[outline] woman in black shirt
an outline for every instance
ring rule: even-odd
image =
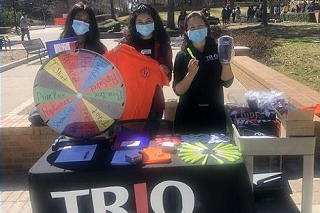
[[[145,55],[149,56],[159,62],[161,71],[165,72],[167,76],[169,81],[171,81],[173,64],[172,63],[172,50],[170,44],[170,39],[163,25],[163,23],[157,11],[150,4],[141,3],[137,8],[131,15],[129,22],[128,31],[124,40],[123,43],[127,44],[133,47],[138,51]],[[148,117],[149,120],[156,125],[159,125],[163,115],[163,111],[165,107],[165,101],[163,92],[161,87],[157,86],[155,91],[149,116]],[[158,127],[153,127],[156,129]]]
[[[184,44],[181,51],[177,54],[174,65],[174,74],[173,89],[180,98],[175,119],[175,131],[181,133],[225,133],[226,129],[226,118],[224,110],[224,102],[223,87],[229,87],[233,81],[233,74],[231,68],[230,63],[222,64],[219,60],[218,46],[213,38],[211,38],[209,25],[204,16],[194,11],[186,17],[185,24],[185,32],[187,35],[187,39]],[[191,50],[192,54],[188,53],[187,48]]]

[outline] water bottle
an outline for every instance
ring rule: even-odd
[[[218,39],[218,49],[219,59],[222,64],[230,64],[231,60],[234,55],[234,47],[233,38],[229,36],[223,36],[219,38]]]

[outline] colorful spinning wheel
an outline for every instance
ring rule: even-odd
[[[35,79],[34,86],[34,99],[40,115],[49,126],[56,131],[64,135],[77,138],[96,136],[107,130],[113,124],[115,119],[119,119],[123,113],[125,98],[125,90],[123,80],[118,70],[106,59],[94,52],[86,50],[81,50],[76,52],[64,52],[47,61],[40,69]]]

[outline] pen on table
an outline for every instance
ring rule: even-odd
[[[84,156],[83,159],[85,160],[87,157],[89,153],[89,151],[87,151]]]

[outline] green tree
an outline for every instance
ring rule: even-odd
[[[17,13],[16,9],[18,2],[17,0],[3,0],[0,2],[1,4],[1,26],[8,26],[6,27],[18,26],[18,22],[17,19],[21,17],[21,13]]]
[[[14,27],[15,20],[14,19],[15,16],[13,8],[1,6],[1,26],[4,27]],[[16,15],[16,17],[20,18],[22,14],[20,13],[22,12],[17,12]],[[15,21],[17,22],[17,20]],[[17,24],[19,23],[15,23]]]

